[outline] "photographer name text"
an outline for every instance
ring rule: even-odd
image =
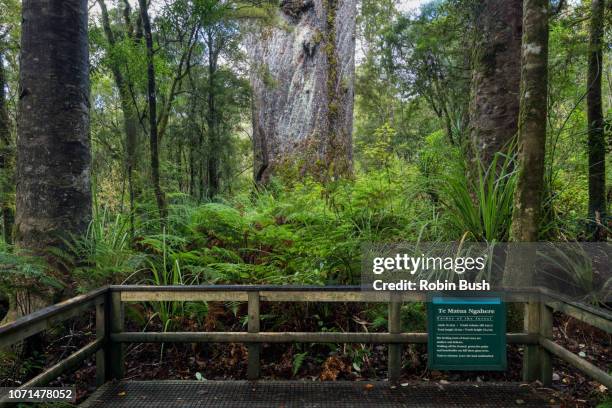
[[[479,282],[471,282],[467,280],[460,280],[457,282],[451,282],[447,280],[442,281],[440,280],[433,281],[423,280],[424,279],[418,281],[402,280],[394,282],[386,282],[382,280],[376,280],[372,282],[373,289],[377,291],[490,291],[491,289],[490,285],[487,281],[483,280]]]

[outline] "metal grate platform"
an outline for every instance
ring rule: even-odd
[[[384,408],[417,407],[439,408],[446,407],[544,407],[549,406],[546,399],[538,395],[528,387],[513,383],[461,383],[441,384],[419,382],[393,388],[387,382],[339,382],[265,381],[253,383],[242,381],[136,381],[132,382],[108,383],[95,392],[91,397],[80,406],[86,408],[108,407],[117,408],[277,408],[358,408],[367,407]]]

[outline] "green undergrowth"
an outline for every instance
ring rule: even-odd
[[[83,239],[77,239],[71,245],[72,255],[89,258],[81,265],[79,276],[87,277],[88,286],[110,281],[115,282],[165,284],[359,284],[361,245],[370,242],[410,241],[434,237],[435,210],[428,198],[417,188],[419,175],[413,169],[397,167],[374,173],[367,176],[326,185],[310,180],[285,185],[276,180],[264,188],[214,202],[195,204],[178,195],[170,206],[168,222],[164,231],[158,232],[156,223],[143,224],[129,246],[122,238],[128,233],[122,223],[105,215],[107,228],[104,233],[97,228]],[[112,251],[118,252],[116,256],[105,256]]]

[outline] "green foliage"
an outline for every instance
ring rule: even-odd
[[[374,143],[371,144],[363,142],[358,143],[358,144],[363,156],[365,166],[377,168],[387,168],[392,158],[393,150],[393,139],[396,135],[397,131],[391,127],[389,123],[385,123],[374,131]]]
[[[456,239],[464,235],[478,242],[504,242],[508,239],[512,214],[513,197],[516,184],[516,176],[511,158],[498,153],[493,160],[489,168],[485,169],[480,164],[474,181],[467,173],[466,169],[460,169],[442,181],[442,187],[443,199],[448,210],[447,219],[457,235]]]
[[[143,223],[134,240],[130,242],[127,221],[124,216],[111,216],[107,210],[98,211],[85,236],[68,242],[72,263],[81,258],[76,273],[81,284],[87,288],[109,282],[138,282],[157,285],[231,283],[257,283],[354,284],[359,282],[361,245],[370,242],[428,239],[435,235],[436,222],[431,217],[434,207],[429,200],[422,200],[418,172],[414,166],[404,166],[394,157],[385,169],[374,170],[353,180],[344,180],[328,186],[309,179],[287,188],[277,181],[276,187],[253,194],[238,194],[226,201],[198,205],[187,200],[169,206],[168,231],[160,235]],[[165,325],[171,325],[171,316],[176,313],[187,314],[181,306],[169,305],[153,306]]]
[[[207,237],[207,239],[215,239],[224,244],[237,245],[244,241],[244,236],[247,226],[239,211],[226,205],[215,203],[209,203],[201,206],[192,213],[188,227],[188,233],[193,237]]]
[[[603,401],[599,403],[596,407],[597,408],[612,408],[612,397],[608,396],[605,396]]]
[[[293,356],[292,368],[292,372],[294,376],[297,375],[297,374],[302,366],[304,361],[308,354],[308,352],[301,352],[303,353],[298,353]]]
[[[2,271],[0,274],[0,290],[7,293],[12,293],[17,290],[30,288],[36,283],[46,286],[58,289],[63,288],[63,283],[48,273],[45,261],[39,257],[30,256],[23,253],[14,253],[12,248],[3,244],[4,248],[0,249],[0,267]]]
[[[162,253],[151,255],[147,260],[151,278],[144,280],[148,284],[158,286],[178,285],[189,284],[184,279],[178,259],[173,256],[173,252],[171,248],[168,244],[167,237],[164,231],[159,241],[157,237],[151,237],[145,242],[157,249]],[[176,318],[182,316],[184,312],[183,302],[175,302],[163,301],[161,302],[151,302],[150,304],[155,313],[151,318],[158,317],[161,321],[163,331],[168,331],[172,326]]]
[[[145,256],[133,252],[130,246],[129,231],[129,221],[127,217],[120,214],[112,216],[107,208],[95,211],[93,217],[84,236],[77,236],[65,241],[67,251],[62,251],[61,255],[67,265],[77,265],[73,270],[73,274],[80,284],[83,290],[89,290],[104,284],[120,283],[134,273],[138,272],[142,265]]]

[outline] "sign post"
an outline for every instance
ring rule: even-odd
[[[428,304],[428,364],[430,369],[445,370],[480,370],[487,371],[492,370],[501,371],[506,369],[506,307],[500,297],[453,297],[433,296]]]

